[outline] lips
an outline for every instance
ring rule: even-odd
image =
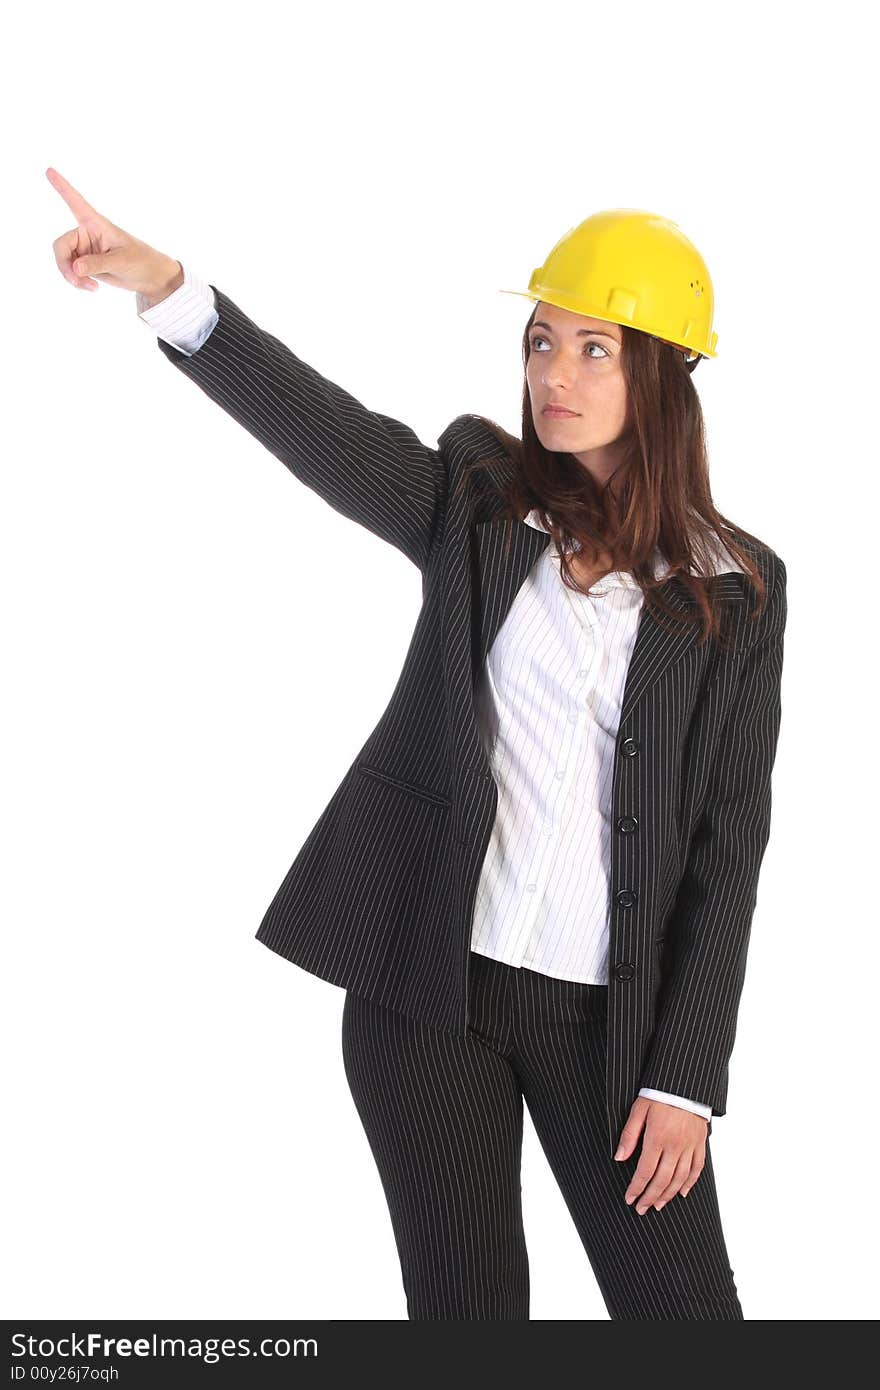
[[[577,413],[561,407],[545,407],[542,412],[545,415],[557,418],[575,418]]]

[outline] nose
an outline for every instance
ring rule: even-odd
[[[566,365],[564,357],[557,353],[549,354],[548,352],[541,374],[542,384],[551,389],[558,385],[565,387],[570,386],[574,379],[576,369],[573,363]]]

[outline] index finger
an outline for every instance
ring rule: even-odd
[[[61,194],[78,221],[83,221],[88,217],[97,215],[96,211],[74,187],[56,170],[50,166],[46,171],[47,176],[55,189]]]

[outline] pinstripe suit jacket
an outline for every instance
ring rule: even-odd
[[[259,941],[308,972],[444,1029],[463,1034],[468,1022],[468,965],[473,902],[497,806],[497,791],[479,736],[473,696],[485,656],[525,577],[551,539],[545,531],[499,517],[498,499],[476,479],[457,491],[463,465],[481,457],[491,472],[514,466],[478,415],[459,415],[429,448],[402,422],[369,410],[263,330],[214,285],[219,321],[203,345],[189,357],[159,338],[162,353],[333,508],[401,550],[422,572],[423,601],[403,667],[388,706],[303,843],[255,932]],[[778,735],[786,601],[786,567],[770,548],[751,547],[768,587],[769,603],[759,622],[750,621],[744,576],[729,572],[710,579],[724,598],[734,649],[697,644],[694,628],[672,635],[643,608],[623,695],[614,772],[608,1015],[607,1118],[612,1153],[640,1085],[691,1097],[726,1113],[728,1074],[760,868],[769,834],[772,772]],[[676,609],[693,601],[675,577],[664,588]]]

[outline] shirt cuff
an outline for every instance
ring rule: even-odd
[[[710,1106],[668,1093],[649,1088],[640,1088],[639,1094],[658,1101],[679,1106],[699,1115],[709,1121],[712,1116],[712,1110]]]
[[[161,338],[188,356],[193,355],[207,338],[219,319],[213,288],[198,275],[181,262],[185,280],[176,290],[152,307],[147,307],[147,295],[136,293],[137,315]]]

